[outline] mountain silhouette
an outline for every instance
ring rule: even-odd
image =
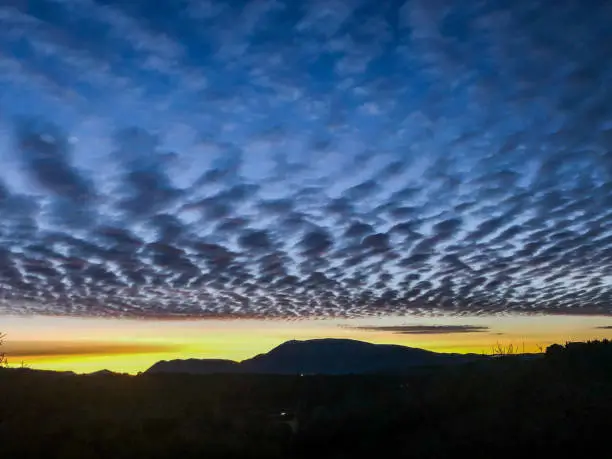
[[[107,377],[120,376],[125,375],[125,373],[115,372],[107,369],[104,369],[86,374],[88,376],[100,376]]]
[[[438,353],[417,348],[395,345],[374,344],[355,340],[343,339],[315,339],[303,341],[291,340],[280,345],[268,352],[243,361],[239,363],[229,360],[196,359],[163,361],[157,363],[147,370],[147,373],[182,373],[201,374],[224,373],[302,374],[325,374],[329,375],[398,372],[408,371],[416,367],[448,365],[458,364],[486,358],[482,356],[471,354],[470,355]]]
[[[222,374],[239,372],[239,363],[231,360],[217,359],[179,359],[168,361],[163,360],[156,363],[147,370],[146,373],[176,373],[199,374]]]

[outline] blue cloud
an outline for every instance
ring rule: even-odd
[[[563,314],[612,314],[612,175],[611,8],[608,2],[545,2],[414,0],[385,2],[265,0],[245,3],[216,0],[161,2],[154,9],[147,1],[43,0],[0,5],[2,55],[0,59],[0,269],[1,313],[154,317],[324,317],[423,313],[478,314],[505,312]]]

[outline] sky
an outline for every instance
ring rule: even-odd
[[[292,338],[341,337],[397,343],[443,351],[484,352],[500,340],[533,350],[551,342],[612,336],[612,50],[612,3],[602,0],[578,1],[326,0],[181,1],[5,0],[0,7],[0,330],[7,334],[3,348],[11,361],[52,369],[140,371],[161,358],[192,357],[247,358]]]

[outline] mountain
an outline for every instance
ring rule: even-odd
[[[239,363],[227,360],[190,359],[157,362],[145,373],[183,373],[200,374],[223,373],[303,374],[326,374],[331,375],[388,372],[403,372],[415,367],[449,365],[464,363],[485,358],[477,355],[447,354],[396,345],[383,345],[345,339],[317,339],[302,341],[289,340],[268,352],[243,361]]]
[[[98,376],[108,377],[119,376],[123,376],[126,374],[124,373],[120,373],[112,371],[107,369],[102,369],[104,370],[101,370],[86,374],[86,376]]]
[[[239,372],[240,363],[231,360],[215,359],[190,359],[180,360],[167,361],[163,360],[156,363],[147,370],[146,373],[177,373],[200,374],[222,374]]]
[[[77,374],[71,371],[58,371],[50,370],[34,369],[27,367],[6,367],[0,366],[0,373],[13,374],[11,375],[24,374],[32,375],[51,376],[57,377],[70,376],[76,376]]]
[[[456,363],[460,360],[465,360],[463,356],[451,354],[441,354],[421,349],[395,345],[383,345],[345,339],[319,339],[306,341],[291,341],[284,343],[268,352],[242,362],[241,366],[249,372],[289,374],[303,373],[308,374],[335,374],[368,373],[390,371],[398,371],[409,367],[448,364]]]

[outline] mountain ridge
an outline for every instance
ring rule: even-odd
[[[423,349],[391,344],[375,344],[357,340],[324,338],[309,340],[292,340],[282,343],[265,353],[257,355],[239,362],[221,359],[180,359],[158,362],[144,372],[149,374],[164,373],[208,374],[235,373],[276,374],[319,374],[324,375],[361,374],[387,372],[403,372],[415,367],[452,365],[487,359],[489,357],[473,354],[439,353]]]

